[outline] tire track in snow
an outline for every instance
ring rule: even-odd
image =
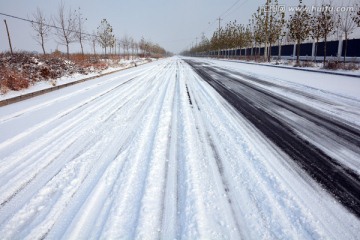
[[[65,123],[62,118],[69,115],[68,111],[66,111],[66,114],[61,114],[56,116],[56,121],[61,121],[60,125],[56,128],[60,130],[59,132],[50,134],[53,140],[48,139],[48,142],[52,142],[60,136],[63,136],[64,133],[68,132],[72,135],[74,131],[71,131],[71,127],[75,126],[79,123],[85,119],[91,117],[91,115],[104,108],[110,109],[118,103],[113,101],[118,99],[115,95],[111,99],[105,98],[97,98],[96,101],[90,101],[94,105],[90,105],[89,106],[90,102],[86,102],[77,107],[78,110],[82,109],[85,114],[79,117],[77,112],[76,118],[71,119],[67,119]],[[12,160],[5,165],[0,168],[0,172],[2,175],[4,170],[12,168],[18,164]],[[128,90],[132,88],[139,87],[135,85],[131,85],[125,89],[121,89],[120,95],[129,95]],[[36,152],[39,150],[31,148],[31,152],[19,152],[15,155],[19,154],[23,156],[23,160],[26,159],[25,154],[31,155],[32,152]],[[43,147],[45,143],[42,145],[38,145],[38,148]],[[101,111],[107,113],[108,110],[104,111]],[[82,125],[82,126],[86,126],[86,123]],[[141,85],[141,82],[136,85]],[[108,106],[109,103],[113,105]],[[50,123],[47,124],[51,127]],[[70,138],[67,135],[66,138]],[[89,110],[91,106],[91,111]],[[57,123],[53,124],[56,125]],[[22,161],[17,161],[20,162]]]
[[[41,145],[38,145],[37,148],[31,147],[32,152],[23,153],[21,158],[17,161],[22,162],[24,161],[21,159],[26,159],[26,162],[30,162],[34,161],[33,165],[36,163],[37,172],[31,176],[27,175],[24,179],[28,178],[28,180],[21,185],[14,193],[0,204],[0,209],[8,202],[19,192],[22,190],[33,180],[58,158],[57,157],[61,155],[61,151],[65,150],[65,149],[70,147],[77,140],[72,137],[73,135],[77,136],[77,131],[71,130],[70,127],[79,127],[78,123],[90,116],[89,114],[85,115],[80,119],[77,115],[75,121],[70,119],[71,123],[69,124],[65,123],[63,128],[60,126],[61,131],[56,134],[48,134],[52,137],[46,141]],[[44,158],[44,153],[48,152],[47,148],[42,147],[49,142],[52,142],[52,145],[61,145],[57,142],[62,139],[66,139],[67,145],[60,149],[59,153],[52,158],[47,157],[47,162],[45,166],[39,169],[39,161],[35,159],[41,156]],[[108,106],[110,107],[103,109],[108,114],[108,110],[112,108],[118,104],[112,100],[116,99],[113,99],[109,99],[97,108],[98,110],[102,108],[112,102],[115,104]],[[12,163],[12,165],[6,166],[8,170],[9,169],[17,163]],[[68,131],[69,135],[62,135]],[[5,177],[6,176],[3,171],[1,174]],[[69,143],[68,139],[73,139]],[[58,139],[58,136],[62,136],[63,137]],[[10,178],[14,178],[14,176],[9,176]],[[92,112],[96,112],[95,108]],[[116,109],[113,113],[119,109]],[[33,155],[33,152],[37,154]],[[91,126],[90,129],[94,127]],[[55,141],[51,139],[56,139]],[[121,104],[119,108],[121,108]],[[41,149],[40,151],[37,149]]]
[[[174,94],[172,102],[172,111],[168,141],[169,147],[168,145],[166,156],[166,164],[165,171],[166,173],[164,191],[165,191],[162,206],[163,204],[163,211],[161,225],[161,239],[176,239],[176,231],[178,211],[178,177],[179,171],[178,173],[177,160],[179,159],[178,154],[178,136],[179,132],[178,119],[179,84],[179,62],[175,62],[177,66],[175,76],[175,83]]]
[[[103,91],[98,94],[96,94],[89,99],[86,99],[81,102],[73,107],[69,108],[55,116],[49,120],[49,119],[38,124],[36,126],[29,129],[23,130],[23,132],[12,138],[8,139],[4,142],[0,143],[0,152],[5,147],[16,142],[17,141],[22,139],[31,134],[33,134],[39,129],[54,122],[55,121],[63,117],[68,115],[77,110],[87,106],[89,104],[95,102],[99,99],[113,91],[115,91],[120,87],[125,84],[127,84],[136,78],[141,76],[143,79],[152,74],[151,69],[150,70],[146,70],[145,72],[138,74],[138,75],[118,84],[107,89]],[[73,97],[77,97],[77,94],[69,94]],[[62,99],[64,103],[67,98]],[[51,105],[50,105],[46,105],[44,106],[51,107]],[[51,103],[55,103],[56,101],[55,102],[50,100]],[[118,77],[114,77],[115,80]],[[34,109],[29,108],[32,110]],[[109,82],[112,83],[112,81]]]
[[[194,105],[196,101],[192,93],[192,75],[188,68],[181,62],[180,74],[181,78],[181,103],[179,113],[181,113],[180,130],[181,135],[180,138],[178,169],[179,178],[178,183],[179,188],[178,193],[179,199],[178,203],[179,223],[176,238],[203,238],[218,239],[237,238],[238,236],[234,222],[228,209],[228,203],[224,194],[224,189],[222,184],[217,180],[217,176],[212,174],[213,170],[213,166],[208,164],[214,159],[207,142],[203,139],[203,132],[201,126],[201,120],[197,117],[198,106]],[[192,100],[192,105],[190,105],[189,98],[189,94]]]
[[[171,123],[173,108],[172,110],[173,104],[172,100],[174,99],[176,83],[174,80],[174,75],[176,75],[176,67],[172,67],[177,63],[175,62],[170,65],[171,69],[163,76],[166,80],[164,96],[162,97],[161,109],[158,115],[156,130],[154,134],[153,142],[153,146],[151,149],[151,153],[148,157],[151,159],[150,166],[144,187],[144,194],[141,201],[141,208],[134,235],[136,239],[143,239],[146,237],[157,239],[161,236],[161,229],[164,212],[164,207],[165,191],[167,178],[166,166],[168,162],[167,154],[169,146],[169,137],[172,124]]]
[[[229,195],[230,189],[227,179],[224,174],[224,167],[222,162],[220,153],[219,153],[210,133],[205,129],[206,123],[206,117],[200,110],[199,102],[200,94],[195,94],[195,92],[199,93],[199,88],[200,86],[196,84],[196,79],[192,79],[190,92],[187,87],[188,97],[193,96],[194,106],[193,113],[196,119],[196,127],[199,136],[202,142],[202,146],[208,146],[208,148],[203,150],[208,154],[207,158],[209,163],[212,162],[216,165],[211,167],[214,169],[213,177],[219,179],[217,185],[220,190],[220,195],[226,196],[226,200],[228,204],[223,203],[230,213],[228,214],[231,216],[231,220],[227,220],[233,224],[231,231],[233,232],[231,238],[239,238],[241,235],[241,226],[238,221],[236,217],[236,211],[233,206],[233,201],[230,194]]]
[[[114,111],[112,112],[115,112],[120,109],[122,107],[119,107],[119,109],[117,109]],[[110,105],[110,107],[113,107],[115,105]],[[110,116],[108,117],[110,117],[114,114],[110,114]],[[147,87],[143,88],[146,89],[146,88]],[[114,103],[116,103],[115,101]],[[71,130],[70,132],[72,132]],[[146,96],[146,95],[145,94],[145,96]],[[105,108],[105,110],[106,110],[106,109]],[[81,149],[81,148],[80,147],[80,149]],[[65,163],[64,162],[64,164],[65,164]],[[42,174],[43,174],[43,173],[42,172]],[[3,215],[2,214],[2,216],[3,216]]]
[[[87,195],[84,199],[81,206],[77,203],[72,205],[70,210],[66,211],[73,214],[77,213],[75,218],[70,226],[58,227],[49,234],[52,236],[56,236],[60,233],[66,231],[65,235],[62,236],[66,238],[70,236],[78,238],[87,239],[92,232],[92,236],[98,236],[104,231],[104,227],[105,222],[104,218],[99,218],[94,208],[100,213],[100,215],[108,216],[116,198],[113,198],[117,195],[121,195],[119,188],[121,184],[119,184],[118,180],[123,174],[127,172],[126,168],[128,164],[131,164],[130,159],[124,155],[122,162],[122,170],[118,172],[116,178],[112,178],[114,182],[111,183],[104,186],[104,182],[100,181],[95,185],[97,185],[92,191],[91,189],[92,195]],[[131,126],[125,130],[125,133],[117,134],[122,136],[122,138],[116,139],[112,145],[109,149],[113,148],[116,149],[116,146],[123,146],[116,155],[122,154],[122,149],[126,149],[126,154],[129,150],[129,145],[133,140],[133,131],[140,122],[142,117],[141,113],[145,112],[148,107],[151,106],[148,97],[145,97],[146,100],[144,104],[138,104],[142,107],[138,110],[129,108],[130,114],[135,114],[135,116],[131,122]],[[99,200],[92,200],[93,198],[97,199],[93,195],[107,195],[104,193],[111,193],[110,200],[103,197]],[[154,95],[156,88],[153,88],[151,92],[148,96]],[[82,213],[88,214],[89,218],[84,219]],[[111,167],[108,167],[106,171],[111,173]],[[144,95],[140,91],[138,94],[140,95]],[[122,143],[118,143],[120,139]],[[87,229],[86,232],[82,230]],[[110,186],[112,186],[110,192]]]
[[[216,185],[219,189],[220,195],[225,196],[224,208],[227,209],[229,217],[232,219],[228,222],[232,222],[233,227],[227,232],[233,232],[231,238],[243,238],[246,236],[241,232],[245,231],[241,228],[243,228],[236,215],[237,210],[235,209],[233,204],[237,201],[232,200],[231,188],[228,183],[228,180],[225,175],[223,163],[221,159],[223,157],[217,149],[217,147],[212,139],[215,136],[209,132],[209,128],[206,128],[207,124],[206,123],[208,116],[205,108],[204,112],[199,110],[203,108],[199,105],[204,105],[203,95],[200,93],[204,93],[202,87],[197,83],[197,79],[192,79],[190,91],[193,98],[195,104],[193,112],[197,119],[196,128],[198,131],[198,133],[201,138],[203,143],[202,145],[208,147],[203,152],[207,152],[209,156],[207,157],[209,164],[213,170],[213,178],[218,180]]]
[[[118,237],[134,238],[136,229],[138,224],[141,224],[142,210],[142,202],[146,192],[145,184],[150,182],[146,179],[152,174],[148,175],[156,159],[151,159],[151,146],[153,146],[155,137],[153,134],[152,130],[158,123],[159,116],[166,92],[168,92],[169,82],[165,75],[159,73],[153,89],[159,89],[160,93],[157,90],[157,94],[154,93],[151,103],[151,107],[147,109],[146,114],[143,114],[143,121],[145,124],[138,129],[129,152],[128,158],[132,159],[132,163],[127,172],[122,178],[120,189],[119,191],[123,194],[122,198],[112,207],[113,209],[106,222],[103,233],[107,238]],[[152,216],[159,219],[149,224],[160,224],[160,216]],[[152,229],[151,234],[159,234],[158,229]],[[164,158],[161,164],[165,163]],[[137,150],[141,148],[141,153]],[[159,179],[158,181],[163,181],[163,179]],[[121,218],[117,217],[119,216],[124,216]],[[160,196],[155,196],[161,198],[161,193]],[[158,200],[153,203],[158,203]],[[160,183],[162,187],[164,185]],[[157,209],[162,206],[158,206]],[[161,159],[156,161],[161,161]]]

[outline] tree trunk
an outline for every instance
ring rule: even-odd
[[[82,55],[84,55],[83,47],[82,40],[80,38],[80,43]]]
[[[42,43],[42,48],[44,56],[46,54],[44,46],[44,43]]]
[[[347,53],[347,49],[348,39],[348,34],[349,33],[345,32],[345,41],[344,56],[344,68],[345,66]]]
[[[316,61],[318,48],[318,41],[320,40],[316,39],[315,48],[315,63]]]
[[[270,62],[271,58],[271,53],[272,43],[269,44],[268,53],[268,62]]]
[[[46,54],[44,44],[44,39],[42,34],[41,36],[41,45],[43,52],[44,56]]]
[[[66,44],[67,50],[67,59],[69,60],[70,59],[69,48],[69,43]]]
[[[97,42],[93,41],[93,47],[94,55],[96,55],[96,43]]]
[[[281,42],[279,38],[278,45],[278,58],[280,61],[281,55]]]
[[[326,59],[326,52],[327,48],[326,50],[327,40],[327,36],[325,36],[324,41],[324,58],[323,62],[324,60],[323,64],[325,67]]]
[[[298,39],[297,44],[297,65],[299,65],[300,50],[300,43],[301,43],[300,39]]]

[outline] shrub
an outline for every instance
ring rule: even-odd
[[[296,67],[314,67],[314,63],[310,61],[301,61],[298,65],[297,63],[293,66]]]
[[[28,79],[27,79],[19,73],[13,71],[5,70],[7,69],[2,69],[1,74],[2,72],[1,83],[1,92],[11,90],[17,91],[28,88],[30,84],[29,83]]]
[[[355,70],[359,70],[360,68],[359,64],[358,64],[351,62],[352,63],[344,64],[346,65],[342,68],[345,70],[349,70],[351,71]]]
[[[325,63],[324,69],[335,70],[337,70],[341,68],[341,63],[337,61],[332,61],[328,62],[326,65]]]

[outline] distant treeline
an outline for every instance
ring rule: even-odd
[[[218,57],[230,55],[244,55],[263,56],[263,61],[270,61],[271,56],[277,55],[285,56],[296,55],[299,62],[299,56],[323,56],[324,64],[326,61],[326,56],[343,56],[345,61],[345,56],[359,56],[359,44],[358,39],[352,40],[348,40],[350,35],[360,26],[360,13],[358,1],[348,1],[349,7],[343,7],[335,6],[334,1],[324,0],[320,6],[316,7],[309,7],[303,4],[300,0],[298,7],[286,10],[286,6],[278,4],[278,0],[267,0],[264,5],[255,12],[247,24],[238,23],[235,21],[228,22],[225,27],[220,26],[208,40],[203,33],[200,43],[181,53],[185,55],[218,55]],[[342,39],[343,41],[329,41],[331,39]],[[298,46],[294,52],[294,43]],[[314,44],[310,43],[303,44],[303,42],[314,42]],[[287,17],[286,12],[291,12]],[[339,42],[342,44],[339,50]]]

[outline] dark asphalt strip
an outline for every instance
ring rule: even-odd
[[[264,109],[253,103],[253,100],[228,88],[213,78],[211,73],[206,67],[191,61],[187,61],[200,76],[212,86],[232,105],[248,120],[270,140],[287,154],[303,169],[338,200],[344,206],[350,211],[360,218],[360,176],[351,170],[347,168],[315,146],[299,136],[283,121],[271,115]],[[251,91],[258,95],[261,94],[258,90],[238,82],[246,92]],[[333,124],[329,118],[326,125]],[[224,73],[223,78],[229,78]]]

